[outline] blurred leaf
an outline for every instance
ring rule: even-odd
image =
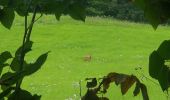
[[[121,91],[123,95],[127,92],[130,87],[136,82],[136,77],[132,75],[130,77],[130,75],[115,73],[110,73],[106,76],[107,77],[103,79],[103,88],[104,92],[107,92],[108,87],[109,89],[110,83],[115,82],[116,86],[117,85],[121,84]]]
[[[10,65],[6,63],[5,63],[8,59],[12,58],[12,56],[10,52],[8,51],[6,51],[0,54],[0,76],[4,67]]]
[[[86,96],[83,96],[81,100],[101,100],[99,98],[93,90],[88,90],[85,95]]]
[[[11,87],[6,90],[0,93],[0,100],[2,99],[10,93],[10,92],[15,88]]]
[[[109,79],[111,78],[104,78],[103,81],[103,92],[106,93],[108,88],[110,87],[110,83],[113,82]]]
[[[141,83],[140,85],[142,93],[143,99],[144,100],[149,100],[149,95],[148,97],[147,89],[145,85]]]
[[[85,96],[83,96],[81,100],[110,100],[106,97],[103,97],[103,94],[105,94],[109,88],[110,84],[114,82],[116,83],[117,82],[116,86],[117,85],[121,84],[121,91],[123,96],[136,81],[136,86],[134,92],[133,91],[134,96],[136,96],[140,93],[140,89],[141,89],[143,97],[143,100],[149,100],[149,99],[146,87],[142,82],[141,84],[139,80],[136,76],[132,75],[128,75],[119,73],[112,72],[110,73],[106,76],[103,78],[102,79],[102,80],[98,86],[94,88],[90,88],[90,89],[88,88],[86,93]],[[100,95],[97,94],[102,94],[101,98]],[[90,78],[86,79],[86,80],[90,80],[88,79]]]
[[[160,56],[157,51],[155,51],[150,55],[149,60],[149,73],[152,78],[158,79],[158,75],[160,71],[161,70],[163,65],[164,65],[164,61]]]
[[[22,0],[17,0],[16,3],[17,6],[15,6],[15,11],[16,11],[18,15],[23,16],[25,16],[28,8],[28,6],[30,2],[30,0],[24,0],[26,1]]]
[[[112,72],[114,73],[110,73],[107,75],[107,79],[108,77],[112,83],[113,82],[116,81],[118,74],[119,73]]]
[[[60,20],[61,14],[60,13],[56,13],[55,16],[57,20]]]
[[[12,58],[12,56],[10,52],[8,51],[6,51],[0,54],[0,64],[4,64],[8,59]]]
[[[96,78],[92,78],[90,82],[87,82],[86,87],[88,88],[92,88],[96,86],[97,86],[97,79]]]
[[[3,74],[0,80],[0,84],[3,85],[10,86],[14,84],[20,79],[23,77],[23,72],[18,73],[14,73],[8,72],[4,74]]]
[[[61,1],[52,0],[48,1],[50,0],[42,0],[42,1],[37,3],[39,6],[40,4],[40,11],[39,12],[47,14],[55,14],[56,19],[59,20],[61,16],[64,12],[65,9],[69,7],[68,6],[70,2],[71,1],[65,0],[59,0]]]
[[[32,49],[33,42],[31,41],[27,41],[24,46],[24,50],[23,50],[25,54],[32,50],[31,47]],[[22,47],[21,45],[17,50],[15,54],[15,57],[19,57],[21,55]]]
[[[33,96],[31,100],[41,100],[41,96],[40,96],[36,94],[34,95]]]
[[[43,0],[39,2],[36,3],[39,5],[40,5],[40,11],[41,13],[50,14],[55,14],[56,19],[59,20],[61,15],[64,14],[68,14],[73,18],[77,20],[80,20],[85,21],[85,15],[86,11],[85,13],[86,0],[57,0],[59,1],[55,0]]]
[[[7,63],[1,65],[2,68],[7,66],[11,66]]]
[[[3,25],[4,26],[9,29],[11,28],[13,21],[15,17],[15,14],[13,9],[11,8],[5,8],[7,7],[3,8],[4,9],[0,10],[0,21]]]
[[[168,90],[168,89],[170,85],[170,78],[169,80],[170,70],[169,68],[166,64],[165,66],[165,61],[170,60],[170,52],[169,54],[170,46],[170,40],[165,40],[160,46],[157,51],[155,51],[150,55],[149,62],[149,73],[151,77],[156,79],[158,80],[163,91]]]
[[[7,7],[9,8],[13,8],[17,13],[17,14],[21,16],[25,16],[26,15],[26,11],[28,8],[28,6],[31,0],[14,0],[10,0]],[[32,0],[33,1],[35,0]]]
[[[19,58],[14,58],[11,63],[10,66],[13,71],[19,71],[20,67],[20,63],[18,59]]]
[[[109,73],[105,78],[104,76],[103,83],[103,89],[106,94],[108,88],[110,87],[110,83],[115,82],[117,79],[118,73],[112,72],[114,73]]]
[[[151,24],[155,30],[156,28],[157,30],[158,25],[161,23],[160,14],[161,12],[159,8],[161,6],[157,3],[150,3],[149,0],[146,4],[145,9],[145,16]]]
[[[20,70],[20,63],[19,59],[21,58],[17,58],[15,57],[12,61],[10,65],[11,69],[16,72],[19,72]],[[28,66],[28,63],[27,65],[26,61],[23,62],[23,67]]]
[[[115,84],[118,85],[126,81],[127,78],[131,76],[123,74],[122,74],[117,74],[116,77]]]
[[[140,92],[140,84],[141,83],[137,82],[135,88],[135,90],[133,92],[134,96],[137,96]]]
[[[164,40],[162,44],[161,42],[161,45],[159,47],[157,51],[161,57],[165,60],[169,60],[170,58],[170,40],[165,40],[165,42]]]
[[[7,6],[9,2],[9,0],[0,0],[0,5],[5,6]]]
[[[31,93],[25,90],[19,90],[18,92],[14,92],[10,95],[9,96],[8,100],[40,100],[40,96],[36,95],[32,96]]]
[[[46,14],[56,14],[61,15],[67,7],[67,5],[72,1],[68,0],[42,0],[40,1],[36,2],[38,1],[33,1],[33,4],[34,6],[39,5],[40,9],[39,8],[40,11],[39,12]]]
[[[11,28],[11,26],[15,16],[14,11],[21,16],[25,16],[27,11],[27,10],[31,13],[33,13],[35,7],[38,7],[37,12],[43,14],[55,14],[57,20],[59,20],[61,15],[64,14],[68,14],[73,18],[77,20],[80,20],[85,21],[86,13],[86,8],[85,10],[86,4],[86,0],[32,0],[32,2],[29,1],[31,0],[0,0],[0,4],[2,5],[6,5],[4,9],[2,10],[0,10],[0,20],[3,25],[7,28]],[[29,6],[30,4],[30,8]]]
[[[72,4],[69,6],[69,10],[68,11],[70,16],[75,19],[78,20],[85,21],[86,16],[85,5],[85,0],[82,0],[78,1],[76,3]]]
[[[169,71],[170,71],[168,67],[166,66],[162,66],[162,67],[158,74],[158,80],[163,91],[168,90],[168,89],[170,85],[169,80],[170,80]]]
[[[26,66],[25,67],[24,71],[26,72],[24,72],[25,74],[26,75],[30,75],[39,70],[41,67],[45,62],[47,58],[49,52],[48,52],[44,54],[43,54],[37,59],[35,63],[31,64],[30,64]]]
[[[157,29],[158,25],[165,22],[170,18],[170,14],[169,12],[170,8],[170,4],[169,0],[132,0],[134,3],[135,4],[141,8],[142,8],[143,12],[144,11],[146,19],[150,22],[154,29]]]
[[[145,1],[147,0],[131,0],[133,3],[143,9],[145,9]]]
[[[132,86],[135,82],[136,81],[134,77],[132,76],[128,77],[127,77],[125,81],[121,83],[121,91],[123,95],[127,93],[126,92],[129,90],[130,86],[131,88]]]
[[[21,57],[22,47],[23,46],[19,47],[15,53],[15,57],[12,61],[10,66],[13,71],[19,71],[20,69],[20,64],[21,60],[20,62]],[[24,46],[24,51],[23,49],[24,54],[28,53],[30,50],[31,52],[31,50],[33,43],[32,41],[27,41]],[[25,61],[24,62],[24,67],[27,65]]]
[[[99,100],[110,100],[106,97],[100,97]]]

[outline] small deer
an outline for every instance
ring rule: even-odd
[[[83,58],[84,61],[91,61],[92,57],[91,55],[85,55]]]

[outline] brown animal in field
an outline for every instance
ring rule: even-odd
[[[84,61],[91,61],[92,57],[91,55],[85,55],[83,58]]]

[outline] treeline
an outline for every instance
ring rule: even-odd
[[[87,15],[92,16],[107,16],[123,20],[128,20],[138,22],[146,22],[145,18],[144,17],[144,12],[138,8],[133,5],[130,1],[131,0],[89,0],[88,2]]]

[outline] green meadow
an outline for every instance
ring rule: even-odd
[[[34,26],[32,35],[31,39],[34,43],[33,45],[33,49],[26,57],[27,61],[32,62],[36,60],[39,55],[48,51],[51,51],[46,62],[42,68],[36,73],[31,76],[25,78],[21,87],[28,90],[32,93],[37,93],[42,96],[42,100],[78,100],[79,92],[79,81],[82,80],[82,94],[84,94],[86,90],[85,78],[92,77],[97,77],[99,78],[106,75],[110,72],[115,72],[127,74],[132,74],[137,76],[147,87],[150,100],[166,100],[167,96],[161,89],[158,82],[150,77],[148,73],[148,59],[150,54],[153,50],[157,49],[160,44],[164,40],[170,39],[170,27],[166,26],[159,26],[156,31],[150,26],[152,25],[135,23],[124,21],[120,21],[113,19],[107,18],[91,17],[87,17],[86,22],[76,21],[67,16],[62,17],[60,21],[55,20],[55,16],[44,16]],[[17,17],[14,22],[13,27],[9,30],[0,25],[0,53],[6,50],[10,51],[14,54],[16,49],[21,45],[24,29],[23,18]],[[131,88],[126,95],[122,96],[121,94],[120,87],[113,84],[106,95],[109,96],[110,100],[142,100],[142,96],[141,94],[136,97],[133,96],[134,87]],[[91,55],[92,59],[88,62],[83,60],[83,57],[87,55]],[[140,70],[134,70],[139,67],[143,69]]]

